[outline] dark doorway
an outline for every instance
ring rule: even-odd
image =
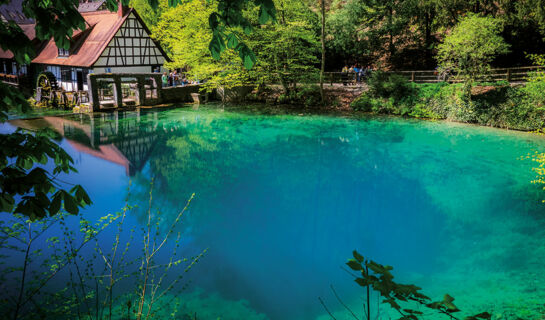
[[[77,90],[80,91],[84,90],[83,85],[84,80],[83,79],[83,71],[81,70],[77,70],[76,74],[77,86]]]
[[[5,64],[6,66],[6,74],[12,74],[13,72],[12,64],[11,61],[9,61]]]

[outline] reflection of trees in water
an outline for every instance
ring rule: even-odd
[[[151,182],[150,178],[154,177],[155,199],[165,213],[172,215],[181,204],[195,191],[197,197],[192,209],[195,214],[189,219],[208,219],[223,212],[224,203],[234,194],[248,192],[247,186],[257,185],[264,188],[272,188],[271,193],[282,197],[275,200],[279,207],[314,202],[325,187],[329,190],[331,199],[318,199],[324,202],[344,197],[341,177],[350,178],[356,170],[357,183],[363,185],[376,178],[377,166],[387,166],[389,145],[403,141],[403,131],[387,121],[359,121],[355,120],[317,117],[302,118],[296,117],[270,117],[211,113],[194,115],[189,113],[181,120],[175,117],[164,122],[169,137],[157,141],[149,160],[149,165],[135,176],[132,199],[146,199],[145,195]],[[168,124],[182,122],[182,128],[168,132]],[[337,169],[339,162],[342,167],[341,172]],[[195,226],[202,225],[194,220]],[[337,188],[331,187],[331,180]],[[142,190],[137,195],[136,188]]]

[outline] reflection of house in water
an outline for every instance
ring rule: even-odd
[[[77,114],[60,117],[47,116],[42,118],[23,120],[13,120],[9,122],[16,126],[32,130],[48,127],[53,129],[62,135],[74,149],[125,167],[127,175],[132,176],[143,168],[163,130],[158,130],[157,111],[148,111],[138,110],[136,111],[115,111],[111,113],[99,114],[94,116],[87,114]]]

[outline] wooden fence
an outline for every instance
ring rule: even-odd
[[[499,68],[491,69],[489,74],[480,76],[478,80],[481,81],[498,81],[519,82],[523,82],[527,81],[529,73],[545,69],[543,66],[533,66],[529,67]],[[445,81],[450,82],[459,82],[454,75],[443,75],[434,70],[416,70],[412,71],[386,71],[390,74],[397,74],[405,77],[410,81],[418,83],[433,83]],[[324,73],[324,74],[324,82],[332,85],[342,83],[355,84],[357,80],[356,73],[328,72]],[[364,81],[365,77],[361,80]]]

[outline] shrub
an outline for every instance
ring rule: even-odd
[[[513,87],[504,81],[480,84],[486,87],[470,99],[466,99],[466,93],[464,84],[435,83],[431,84],[412,84],[395,79],[391,80],[389,76],[383,73],[372,80],[372,86],[369,91],[364,93],[350,105],[354,110],[370,112],[381,114],[392,114],[420,118],[443,119],[455,121],[522,130],[535,130],[545,127],[545,75],[541,72],[531,76],[528,83],[524,85]],[[390,91],[394,86],[403,94]]]
[[[364,94],[359,97],[350,104],[350,105],[354,110],[359,111],[363,111],[368,112],[372,111],[373,103],[373,99],[368,95],[364,93]]]
[[[404,77],[400,75],[394,74],[389,74],[379,70],[380,71],[373,72],[368,81],[369,92],[373,97],[380,98],[393,98],[397,102],[402,100],[406,97],[411,95],[414,93],[413,87],[409,81]]]
[[[538,71],[529,74],[528,82],[521,88],[521,92],[524,96],[524,97],[528,102],[536,104],[536,107],[541,108],[545,107],[545,71]]]
[[[301,87],[299,91],[296,93],[296,97],[297,101],[303,104],[308,107],[311,106],[316,106],[320,104],[321,102],[320,88],[316,85],[308,85],[310,86],[305,86]]]

